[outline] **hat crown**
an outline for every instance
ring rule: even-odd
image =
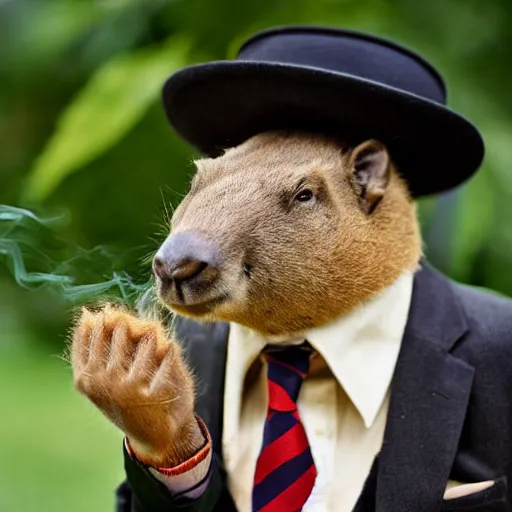
[[[427,60],[409,49],[376,36],[332,27],[312,26],[285,26],[258,32],[246,40],[235,58],[188,66],[176,72],[166,82],[162,96],[168,119],[181,136],[206,155],[213,157],[261,132],[280,129],[320,133],[337,137],[353,144],[366,139],[375,138],[385,144],[398,171],[405,180],[413,198],[449,190],[462,183],[477,171],[484,156],[484,142],[478,130],[470,121],[446,106],[446,90],[442,76]]]
[[[426,60],[412,51],[397,44],[375,36],[347,30],[325,27],[283,27],[258,32],[245,42],[239,51],[236,60],[279,63],[287,65],[307,66],[321,69],[330,72],[347,74],[362,79],[371,81],[445,105],[446,101],[446,88],[440,73]]]

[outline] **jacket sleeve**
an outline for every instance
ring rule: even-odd
[[[136,459],[131,457],[123,443],[124,463],[127,479],[118,488],[116,494],[116,512],[213,512],[227,491],[218,461],[217,456],[213,455],[212,462],[209,473],[206,478],[208,482],[205,490],[198,498],[192,499],[177,495],[173,495],[163,483],[153,476],[148,467]]]

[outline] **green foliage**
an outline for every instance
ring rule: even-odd
[[[105,421],[100,412],[73,390],[70,370],[57,354],[42,350],[23,353],[15,342],[24,343],[19,335],[8,341],[13,342],[9,349],[1,350],[7,334],[4,330],[0,335],[0,398],[5,416],[0,425],[0,510],[7,512],[25,512],[35,510],[42,512],[72,511],[77,512],[109,512],[114,510],[114,489],[124,479],[121,447],[122,435],[114,426]],[[46,346],[44,339],[37,338],[32,342],[42,347]]]
[[[187,45],[180,36],[174,36],[169,40],[154,48],[140,50],[132,54],[121,55],[110,60],[96,71],[84,88],[64,111],[58,121],[56,130],[48,142],[46,148],[38,158],[28,180],[25,191],[27,201],[40,201],[46,198],[66,176],[82,167],[114,145],[137,123],[160,94],[162,84],[168,73],[185,65],[187,54]]]
[[[470,280],[473,266],[477,260],[480,251],[487,241],[488,234],[492,231],[493,213],[494,191],[488,175],[483,173],[476,176],[461,195],[453,212],[452,224],[458,227],[451,231],[452,236],[449,241],[450,261],[450,272],[454,278],[464,281]]]

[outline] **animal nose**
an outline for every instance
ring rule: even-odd
[[[162,279],[173,279],[181,281],[192,278],[202,272],[209,264],[205,262],[197,259],[182,258],[184,260],[176,261],[172,265],[167,265],[162,257],[155,256],[153,263],[153,270],[156,276]]]
[[[214,270],[217,266],[217,260],[215,246],[198,233],[194,232],[183,232],[169,236],[158,251],[153,260],[153,271],[156,277],[162,280],[171,280],[180,282],[190,280],[198,276],[206,270]]]

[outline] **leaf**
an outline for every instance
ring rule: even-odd
[[[454,228],[451,234],[450,247],[452,252],[450,265],[451,275],[456,279],[466,282],[470,279],[472,269],[476,258],[480,249],[485,242],[494,220],[493,213],[493,208],[495,197],[492,185],[492,181],[486,171],[489,169],[481,169],[461,192],[457,206],[455,210],[453,220]]]
[[[159,97],[165,79],[173,72],[186,64],[189,45],[188,41],[180,35],[171,38],[161,46],[144,49],[132,54],[117,56],[109,61],[98,70],[62,114],[58,121],[56,130],[35,163],[29,175],[24,195],[27,202],[40,201],[48,197],[66,177],[84,166],[116,144],[143,116],[152,103]]]

